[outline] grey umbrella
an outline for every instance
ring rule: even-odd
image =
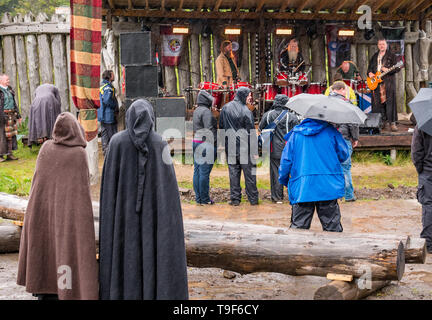
[[[417,124],[418,128],[423,131],[432,136],[432,88],[421,88],[415,98],[409,102],[409,106],[414,114]]]
[[[340,98],[322,95],[323,94],[307,94],[303,93],[292,97],[286,105],[286,107],[306,118],[322,120],[338,124],[363,124],[367,117],[361,109],[356,106],[349,103]]]

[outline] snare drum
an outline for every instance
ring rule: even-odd
[[[232,84],[229,89],[230,89],[229,98],[230,101],[234,100],[235,94],[238,88],[242,87],[246,87],[250,89],[252,89],[252,85],[247,82],[237,82],[236,84]]]
[[[288,83],[289,77],[288,73],[284,72],[279,72],[276,77],[276,84],[279,86],[286,86],[290,83]]]
[[[289,97],[292,97],[299,94],[303,93],[303,89],[301,86],[297,85],[289,85],[291,86],[284,87],[280,87],[280,93],[285,95]]]
[[[199,89],[209,91],[209,93],[213,96],[215,100],[214,102],[214,106],[220,107],[220,105],[222,101],[222,92],[212,90],[219,90],[223,88],[219,85],[220,84],[209,82],[203,82],[199,84]]]
[[[367,83],[367,82],[363,80],[359,81],[358,80],[357,87],[357,92],[360,93],[369,93],[372,91],[368,88]]]
[[[276,97],[277,91],[276,86],[275,86],[271,83],[264,83],[262,85],[264,93],[264,100],[267,101],[274,101],[275,95]]]
[[[308,88],[307,91],[307,93],[312,94],[322,94],[326,89],[326,87],[320,83],[318,82],[316,83],[311,83]]]

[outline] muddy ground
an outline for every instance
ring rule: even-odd
[[[231,279],[224,277],[224,270],[212,268],[188,268],[190,299],[313,299],[314,292],[321,286],[329,282],[325,278],[308,276],[291,276],[275,273],[257,273],[242,275],[234,273],[235,277]],[[411,235],[418,236],[421,230],[421,208],[416,200],[386,200],[363,200],[352,203],[341,202],[342,222],[345,232],[366,232]],[[238,207],[233,208],[226,204],[217,204],[213,206],[199,206],[183,202],[183,209],[184,217],[188,219],[211,219],[221,221],[245,222],[283,227],[288,227],[290,220],[290,204],[274,204],[266,202],[258,206],[251,206],[247,203],[243,203]],[[432,259],[430,255],[424,265],[406,265],[405,273],[401,281],[394,281],[389,285],[366,299],[432,299]],[[23,289],[15,284],[18,256],[17,254],[0,255],[0,299],[31,299],[34,298]],[[322,229],[316,215],[313,220],[311,229],[317,231]]]
[[[326,278],[309,276],[291,276],[275,273],[257,273],[242,275],[230,272],[230,278],[222,269],[210,268],[188,268],[189,292],[192,299],[313,299],[314,292],[321,286],[329,282]],[[363,232],[419,236],[421,229],[421,207],[415,199],[416,187],[396,186],[389,184],[386,188],[374,189],[356,189],[357,202],[350,203],[340,202],[344,232]],[[260,189],[261,205],[251,207],[246,200],[238,207],[232,207],[227,204],[229,197],[229,189],[213,188],[210,193],[216,204],[212,206],[198,206],[193,204],[194,196],[193,191],[188,189],[180,189],[184,217],[188,219],[206,219],[261,224],[289,228],[291,207],[287,201],[283,204],[273,204],[270,200],[270,190]],[[377,300],[398,299],[432,299],[432,259],[429,255],[424,265],[406,265],[405,273],[401,281],[394,281],[387,287],[371,295],[367,299]],[[34,298],[22,288],[16,285],[16,279],[18,254],[0,254],[0,299],[14,299],[21,300]],[[353,175],[373,175],[385,170],[396,170],[397,168],[378,166],[353,166]],[[192,180],[193,166],[175,166],[178,180]],[[225,176],[227,171],[222,168],[217,168],[212,171],[212,177]],[[92,199],[98,202],[100,185],[95,185],[92,189]],[[315,215],[311,229],[317,231],[321,230],[320,222]],[[101,160],[99,169],[103,169]]]

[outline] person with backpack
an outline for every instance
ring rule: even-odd
[[[282,152],[285,146],[284,136],[300,122],[299,118],[293,113],[288,110],[285,105],[290,100],[286,95],[278,94],[276,96],[271,109],[265,113],[259,125],[259,129],[264,139],[268,139],[270,143],[270,172],[271,194],[271,198],[274,203],[282,204],[283,196],[283,186],[278,182],[279,173],[278,173]]]

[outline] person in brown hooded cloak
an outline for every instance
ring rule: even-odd
[[[100,295],[101,300],[188,300],[188,290],[186,256],[181,205],[176,176],[166,141],[154,131],[154,115],[152,105],[144,99],[138,99],[126,111],[126,129],[114,135],[110,141],[103,169],[100,200],[99,236],[100,267],[99,271]]]
[[[72,114],[65,112],[59,115],[55,123],[52,135],[53,139],[46,142],[42,145],[37,159],[35,172],[32,183],[28,205],[25,216],[20,245],[17,284],[26,287],[26,291],[32,293],[42,299],[50,295],[57,295],[60,300],[74,300],[78,299],[89,300],[98,299],[98,267],[96,257],[96,250],[94,222],[90,192],[90,187],[84,130]]]

